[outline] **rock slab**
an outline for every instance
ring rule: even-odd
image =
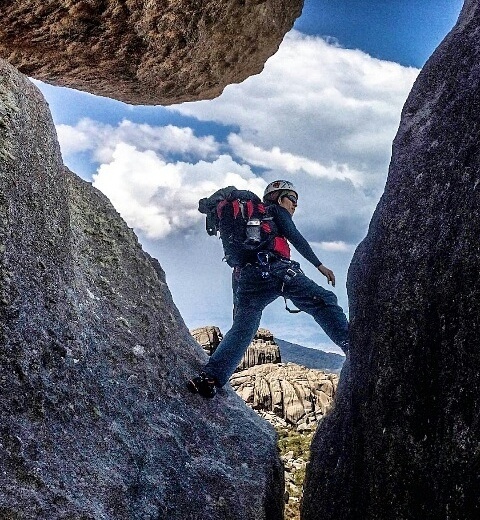
[[[67,519],[84,520],[194,520],[201,519],[281,520],[283,513],[283,468],[277,454],[275,432],[230,390],[222,390],[213,402],[187,392],[184,382],[206,362],[206,355],[194,341],[174,305],[159,263],[143,251],[136,237],[102,194],[64,168],[48,108],[37,89],[11,66],[0,60],[0,519],[44,520]]]
[[[200,2],[189,0],[25,0],[17,3],[4,0],[0,2],[2,18],[0,30],[0,56],[31,77],[56,85],[65,86],[116,99],[132,104],[163,105],[217,97],[228,84],[241,82],[251,75],[261,72],[266,60],[276,52],[283,38],[301,12],[304,0],[204,0]]]
[[[231,385],[247,404],[260,413],[270,412],[285,421],[288,425],[293,426],[300,431],[313,431],[316,427],[318,422],[327,412],[332,404],[338,382],[338,376],[334,374],[327,374],[320,370],[310,369],[292,363],[282,364],[261,364],[233,374],[230,380]],[[275,425],[270,413],[266,417]]]
[[[420,519],[425,520],[471,520],[480,516],[480,479],[478,450],[480,435],[480,351],[479,347],[480,327],[480,137],[479,126],[480,94],[480,4],[475,0],[466,0],[458,22],[422,70],[403,109],[400,127],[394,142],[392,160],[384,194],[374,214],[367,237],[357,249],[349,271],[348,286],[351,308],[351,357],[342,371],[335,408],[321,424],[314,439],[303,505],[302,520],[335,517],[344,520]]]

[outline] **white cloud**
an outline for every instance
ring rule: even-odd
[[[399,120],[402,105],[418,71],[373,58],[360,51],[345,49],[316,37],[306,36],[294,31],[287,35],[279,50],[267,63],[263,72],[239,84],[227,87],[221,97],[214,100],[183,104],[163,110],[176,111],[199,119],[237,127],[238,131],[231,131],[225,143],[212,136],[198,137],[193,129],[171,125],[160,127],[123,121],[117,127],[83,118],[76,126],[58,125],[58,131],[64,156],[86,151],[99,166],[94,184],[104,191],[131,226],[151,237],[162,238],[174,233],[199,229],[198,199],[225,185],[233,184],[261,194],[266,183],[276,178],[290,178],[296,185],[300,194],[299,207],[295,217],[298,226],[308,239],[330,250],[360,241],[383,187],[389,163],[392,142]]]
[[[191,128],[186,127],[182,128],[172,125],[154,127],[147,124],[137,124],[125,119],[116,127],[86,118],[82,118],[75,126],[61,124],[56,126],[59,140],[64,157],[80,152],[88,151],[92,152],[94,160],[100,163],[108,163],[112,161],[114,151],[119,143],[128,143],[141,151],[152,150],[164,156],[173,153],[202,158],[207,158],[217,153],[219,146],[213,136],[197,137]]]
[[[352,170],[346,165],[338,165],[334,163],[327,167],[316,161],[290,153],[281,151],[279,147],[275,146],[270,150],[266,150],[251,143],[245,141],[238,135],[234,134],[230,134],[228,140],[233,152],[240,156],[250,164],[273,170],[273,169],[282,170],[291,174],[303,171],[313,176],[333,180],[337,179],[344,180],[349,180],[358,185],[362,185],[362,173]]]
[[[319,242],[351,242],[360,240],[383,189],[391,156],[391,145],[400,120],[401,109],[419,70],[373,58],[361,51],[341,48],[318,37],[308,36],[292,31],[287,35],[278,52],[268,60],[262,73],[251,77],[239,85],[229,85],[220,98],[168,107],[173,111],[200,119],[239,127],[238,131],[229,135],[228,143],[234,155],[241,161],[266,170],[262,174],[266,179],[287,178],[295,183],[300,193],[300,206],[295,218],[301,230],[307,230],[309,238]]]
[[[353,247],[352,245],[347,243],[343,241],[334,241],[330,242],[318,242],[320,243],[313,242],[311,243],[312,247],[319,247],[322,251],[339,252],[351,252]]]
[[[104,193],[127,222],[138,231],[150,238],[163,238],[170,234],[184,231],[197,225],[200,220],[204,218],[198,211],[198,200],[227,185],[234,185],[241,189],[248,189],[261,193],[266,183],[254,175],[248,166],[238,164],[229,156],[223,155],[211,162],[201,161],[194,163],[181,162],[167,163],[153,151],[139,151],[133,145],[118,143],[112,153],[112,161],[107,164],[102,164],[93,178],[93,185]]]
[[[384,179],[390,156],[391,144],[399,122],[401,108],[418,73],[417,69],[403,67],[398,64],[375,59],[358,50],[344,49],[316,37],[308,36],[292,31],[287,35],[278,52],[268,60],[262,73],[249,78],[241,84],[228,86],[218,99],[172,106],[168,109],[206,121],[210,120],[239,127],[241,140],[264,150],[272,150],[276,147],[283,153],[314,161],[328,169],[333,165],[346,165],[351,172],[363,172],[365,188],[378,188],[379,178]]]

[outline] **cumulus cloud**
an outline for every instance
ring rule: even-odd
[[[97,172],[93,177],[93,185],[107,195],[112,203],[128,223],[147,237],[155,239],[163,238],[172,233],[183,232],[193,227],[204,217],[198,212],[198,200],[227,185],[235,185],[240,189],[249,189],[256,192],[264,190],[265,182],[254,175],[248,166],[236,163],[230,156],[222,155],[211,162],[201,161],[194,163],[181,162],[168,163],[152,150],[140,151],[130,144],[118,143],[112,153],[112,159],[109,163],[100,165]]]
[[[313,242],[311,243],[312,247],[319,247],[322,251],[339,252],[347,252],[351,251],[352,247],[351,245],[346,243],[342,241],[333,241],[331,242],[323,242],[317,243]]]
[[[338,44],[293,31],[288,34],[277,53],[269,59],[263,72],[246,80],[242,84],[229,86],[218,99],[184,104],[165,109],[205,121],[234,127],[226,139],[212,135],[199,137],[193,128],[170,125],[158,126],[134,123],[126,119],[115,126],[83,118],[75,126],[59,125],[57,129],[64,157],[86,152],[99,167],[93,181],[111,200],[130,225],[153,239],[197,229],[201,216],[197,210],[198,199],[225,185],[233,184],[261,194],[266,183],[276,178],[288,178],[295,183],[300,193],[300,201],[295,220],[307,238],[325,248],[350,248],[361,239],[384,185],[390,157],[391,145],[399,120],[401,108],[418,70],[375,59],[360,51],[341,48]]]
[[[278,177],[293,180],[300,192],[300,204],[297,219],[310,238],[318,242],[357,242],[365,231],[371,215],[383,189],[390,159],[392,142],[397,129],[403,104],[419,70],[373,58],[361,51],[342,48],[337,44],[293,31],[287,35],[278,52],[268,60],[262,73],[249,78],[241,84],[228,86],[220,98],[168,107],[173,111],[200,119],[237,127],[238,131],[229,135],[228,143],[233,154],[238,160],[263,169],[262,176],[268,180]]]
[[[191,157],[206,158],[218,153],[219,145],[213,136],[197,137],[192,129],[188,127],[181,128],[173,125],[161,126],[153,126],[146,124],[137,124],[125,119],[118,126],[114,126],[89,119],[84,117],[74,126],[62,124],[56,126],[63,155],[68,156],[80,152],[88,151],[92,153],[92,159],[100,163],[110,163],[113,159],[113,154],[118,144],[125,143],[130,144],[140,151],[152,150],[162,155],[175,154],[181,154]]]
[[[266,150],[242,139],[239,135],[234,134],[230,134],[228,140],[233,152],[240,156],[250,164],[272,170],[276,169],[280,171],[284,171],[290,174],[303,171],[315,177],[325,178],[330,180],[339,179],[344,180],[349,179],[355,184],[362,185],[362,175],[359,171],[352,170],[346,165],[339,165],[334,163],[327,167],[317,161],[287,152],[282,152],[279,147],[275,146],[271,150]]]
[[[228,86],[221,97],[214,100],[186,103],[168,108],[204,121],[210,120],[239,127],[242,141],[269,151],[276,147],[284,154],[289,153],[307,160],[313,160],[327,168],[337,164],[347,165],[352,172],[363,172],[365,186],[376,187],[378,175],[384,175],[389,161],[391,144],[399,122],[401,108],[419,70],[373,58],[358,50],[344,49],[317,37],[307,36],[293,30],[287,35],[278,52],[268,60],[262,73],[249,78],[241,84]],[[245,144],[242,151],[248,150]]]

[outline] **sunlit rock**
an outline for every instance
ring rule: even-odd
[[[228,84],[240,82],[262,70],[266,60],[276,52],[283,38],[301,12],[304,0],[205,0],[201,2],[185,0],[140,1],[136,0],[25,0],[21,2],[1,2],[0,55],[27,75],[55,85],[65,86],[116,99],[132,104],[159,104],[163,105],[217,97]]]

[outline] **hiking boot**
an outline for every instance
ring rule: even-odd
[[[213,398],[216,394],[216,390],[215,379],[211,377],[204,373],[199,374],[201,375],[191,379],[187,383],[187,388],[193,393],[197,393],[206,398]]]

